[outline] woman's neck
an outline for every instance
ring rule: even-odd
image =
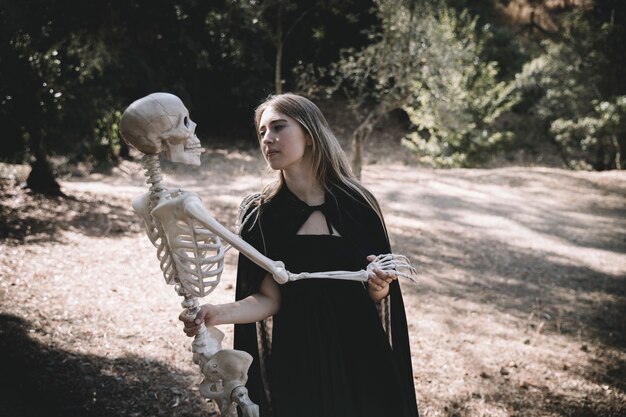
[[[306,174],[302,173],[295,173],[292,171],[283,171],[282,174],[286,185],[292,193],[293,193],[301,200],[307,204],[312,206],[324,203],[324,199],[325,193],[323,188],[311,173]]]

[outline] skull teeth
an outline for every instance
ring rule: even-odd
[[[191,153],[195,154],[200,155],[205,152],[205,149],[201,147],[195,147],[193,148],[185,148],[185,152]]]

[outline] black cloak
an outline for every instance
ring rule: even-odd
[[[242,238],[271,259],[280,260],[273,256],[273,251],[284,237],[295,235],[314,210],[321,210],[328,221],[342,237],[349,240],[360,252],[363,258],[363,270],[368,265],[367,256],[391,253],[390,244],[384,223],[364,198],[357,193],[332,186],[325,192],[325,204],[312,208],[302,201],[284,185],[275,196],[258,207],[258,212],[253,213],[254,207],[248,207],[242,217],[247,220],[239,227]],[[248,352],[254,357],[250,368],[247,386],[251,400],[260,406],[261,417],[271,417],[271,394],[267,383],[271,365],[271,318],[257,323],[235,325],[234,348]],[[389,295],[378,306],[380,316],[389,338],[397,368],[401,372],[403,395],[410,402],[409,407],[418,416],[414,385],[406,315],[399,282],[395,279],[390,285]],[[240,300],[258,291],[261,283],[267,272],[240,253],[238,263],[236,290],[236,299]]]

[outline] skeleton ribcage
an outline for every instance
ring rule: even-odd
[[[171,193],[169,199],[162,199],[152,211],[151,216],[157,233],[148,233],[157,248],[157,253],[165,279],[168,284],[179,284],[191,295],[197,297],[203,297],[212,292],[219,283],[224,266],[224,257],[226,249],[220,238],[190,218],[184,215],[183,204],[185,198],[190,193],[179,192]]]
[[[181,285],[193,295],[201,298],[212,292],[219,283],[224,266],[224,260],[225,248],[219,237],[213,234],[203,227],[193,224],[190,220],[187,224],[180,220],[166,232],[170,245]]]

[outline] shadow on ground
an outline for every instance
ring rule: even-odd
[[[567,396],[553,393],[548,390],[532,389],[524,388],[524,394],[520,395],[516,388],[504,388],[500,384],[497,389],[487,393],[474,393],[463,398],[452,399],[443,409],[445,417],[476,416],[526,416],[531,409],[534,415],[571,417],[622,417],[626,411],[624,404],[618,398],[611,401],[593,401],[589,398],[573,399]]]
[[[51,241],[58,241],[60,232],[65,231],[74,231],[89,236],[121,235],[139,233],[142,227],[140,220],[131,210],[129,202],[125,200],[112,198],[105,199],[92,193],[77,193],[63,197],[51,197],[32,193],[16,187],[0,188],[0,242],[20,244],[26,242],[33,243]]]
[[[0,408],[0,416],[27,417],[44,416],[51,417],[95,417],[126,416],[131,417],[209,415],[208,407],[195,391],[187,390],[189,375],[183,375],[162,363],[134,357],[112,359],[90,355],[81,355],[44,346],[32,338],[29,323],[10,315],[0,315]]]

